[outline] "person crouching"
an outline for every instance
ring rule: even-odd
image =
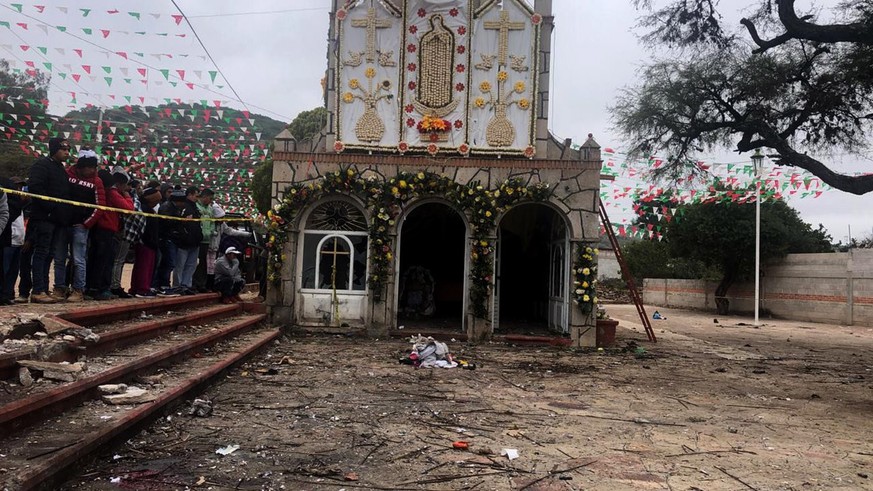
[[[240,252],[234,247],[230,247],[225,250],[224,255],[215,261],[215,272],[214,287],[221,295],[221,299],[222,303],[228,304],[242,301],[239,295],[245,285],[245,281],[242,277],[240,272],[238,256]]]

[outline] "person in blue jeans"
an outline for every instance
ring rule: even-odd
[[[74,207],[71,213],[71,225],[68,229],[69,241],[72,251],[73,266],[72,291],[66,301],[75,302],[80,302],[84,300],[84,293],[86,280],[89,233],[92,227],[99,221],[104,211],[86,207]],[[67,170],[70,185],[71,197],[75,202],[101,205],[106,205],[105,192],[102,180],[97,176],[98,156],[93,150],[83,148],[79,153],[77,163]],[[56,252],[55,263],[56,268],[59,261],[63,263],[66,259],[66,250]]]
[[[69,205],[62,203],[37,198],[32,201],[27,235],[32,239],[33,249],[32,267],[33,287],[30,298],[31,303],[55,303],[60,301],[49,293],[49,269],[55,252],[63,241],[63,228],[69,224],[70,214]],[[29,192],[36,195],[70,200],[70,186],[64,164],[70,156],[70,146],[67,140],[62,138],[50,138],[48,155],[42,156],[31,166],[28,181]],[[55,284],[65,285],[65,267],[55,271]]]
[[[161,235],[167,239],[167,251],[174,256],[174,291],[183,294],[189,295],[197,293],[192,287],[193,277],[197,264],[200,243],[202,240],[202,230],[199,221],[165,220],[161,228]],[[200,215],[195,203],[197,199],[197,188],[191,187],[187,192],[179,190],[172,193],[169,203],[161,207],[160,214],[166,216],[192,219],[199,219]]]

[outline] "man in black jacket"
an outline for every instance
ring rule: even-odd
[[[192,288],[193,275],[196,268],[199,249],[199,245],[202,239],[202,231],[199,221],[166,220],[161,226],[160,231],[163,238],[167,239],[170,253],[173,254],[175,267],[173,277],[173,285],[178,293],[187,294],[197,293]],[[175,217],[200,219],[200,214],[196,206],[197,188],[189,188],[187,193],[180,190],[173,192],[169,202],[161,207],[160,214]]]
[[[70,210],[68,205],[43,199],[34,199],[31,205],[30,218],[28,227],[32,229],[33,253],[32,265],[33,285],[31,296],[31,303],[55,303],[59,300],[49,295],[49,267],[54,255],[54,247],[64,247],[62,229],[70,221]],[[64,163],[69,158],[70,146],[67,140],[62,138],[50,138],[49,143],[49,154],[38,159],[31,167],[28,182],[29,192],[42,196],[64,199],[70,199],[70,187]],[[65,285],[66,265],[55,266],[55,285]]]

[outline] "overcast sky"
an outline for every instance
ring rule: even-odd
[[[215,91],[226,95],[166,85],[177,78],[166,79],[165,86],[148,85],[148,96],[217,100],[238,108],[229,86],[233,87],[251,111],[288,121],[298,113],[322,105],[320,80],[325,70],[329,0],[256,0],[242,3],[236,0],[177,0],[230,85]],[[81,80],[77,83],[53,77],[51,112],[64,114],[70,107],[70,91],[77,91],[77,103],[111,103],[106,94],[147,94],[120,82],[126,75],[118,71],[125,66],[128,76],[144,65],[126,62],[117,55],[100,55],[99,46],[115,51],[147,53],[143,61],[154,69],[186,70],[186,81],[198,83],[209,80],[208,70],[215,70],[183,21],[177,26],[169,15],[178,13],[170,0],[135,2],[100,0],[46,0],[23,2],[26,18],[7,8],[0,8],[0,20],[31,23],[29,30],[0,28],[2,45],[50,46],[45,56],[15,49],[0,49],[0,57],[15,60],[51,61],[55,64],[87,63],[112,66],[113,85],[107,86],[102,74],[96,81]],[[581,143],[590,132],[602,146],[621,150],[624,146],[611,126],[609,108],[622,88],[635,82],[639,67],[651,57],[632,32],[639,13],[632,8],[630,0],[554,0],[555,23],[550,126],[555,136]],[[864,209],[870,208],[871,198],[855,196],[832,190],[818,198],[790,199],[789,203],[800,211],[805,222],[825,224],[835,240],[846,240],[849,225],[855,238],[870,235],[873,225]],[[839,170],[860,171],[872,163],[869,155],[838,155],[824,161],[833,163]],[[62,33],[46,33],[32,27],[38,20],[53,25],[65,25],[78,28],[81,40]],[[726,17],[734,22],[751,0],[722,0]],[[748,162],[748,157],[726,151],[703,157],[707,162]],[[83,26],[110,30],[109,36],[81,35]],[[85,53],[80,59],[51,47],[84,48]],[[120,31],[168,32],[168,36],[124,34]],[[83,7],[94,9],[86,18],[74,12]],[[154,53],[186,54],[190,56],[159,57]],[[139,20],[126,14],[129,10],[143,13]],[[269,15],[236,15],[244,12],[269,12]],[[34,9],[36,5],[48,5],[43,14]],[[150,79],[159,81],[164,79],[150,70]],[[81,93],[102,94],[101,100]],[[106,14],[111,9],[121,10],[120,14]],[[57,7],[69,6],[67,13]],[[218,75],[216,85],[224,85]]]

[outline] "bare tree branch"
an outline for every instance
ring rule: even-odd
[[[776,0],[779,19],[785,28],[786,32],[770,40],[763,40],[759,35],[755,26],[749,19],[744,18],[739,22],[746,27],[753,40],[759,47],[752,52],[758,54],[794,39],[830,43],[838,43],[843,42],[873,45],[873,26],[866,22],[858,22],[850,24],[838,24],[820,25],[808,21],[812,16],[798,17],[794,7],[795,0]]]

